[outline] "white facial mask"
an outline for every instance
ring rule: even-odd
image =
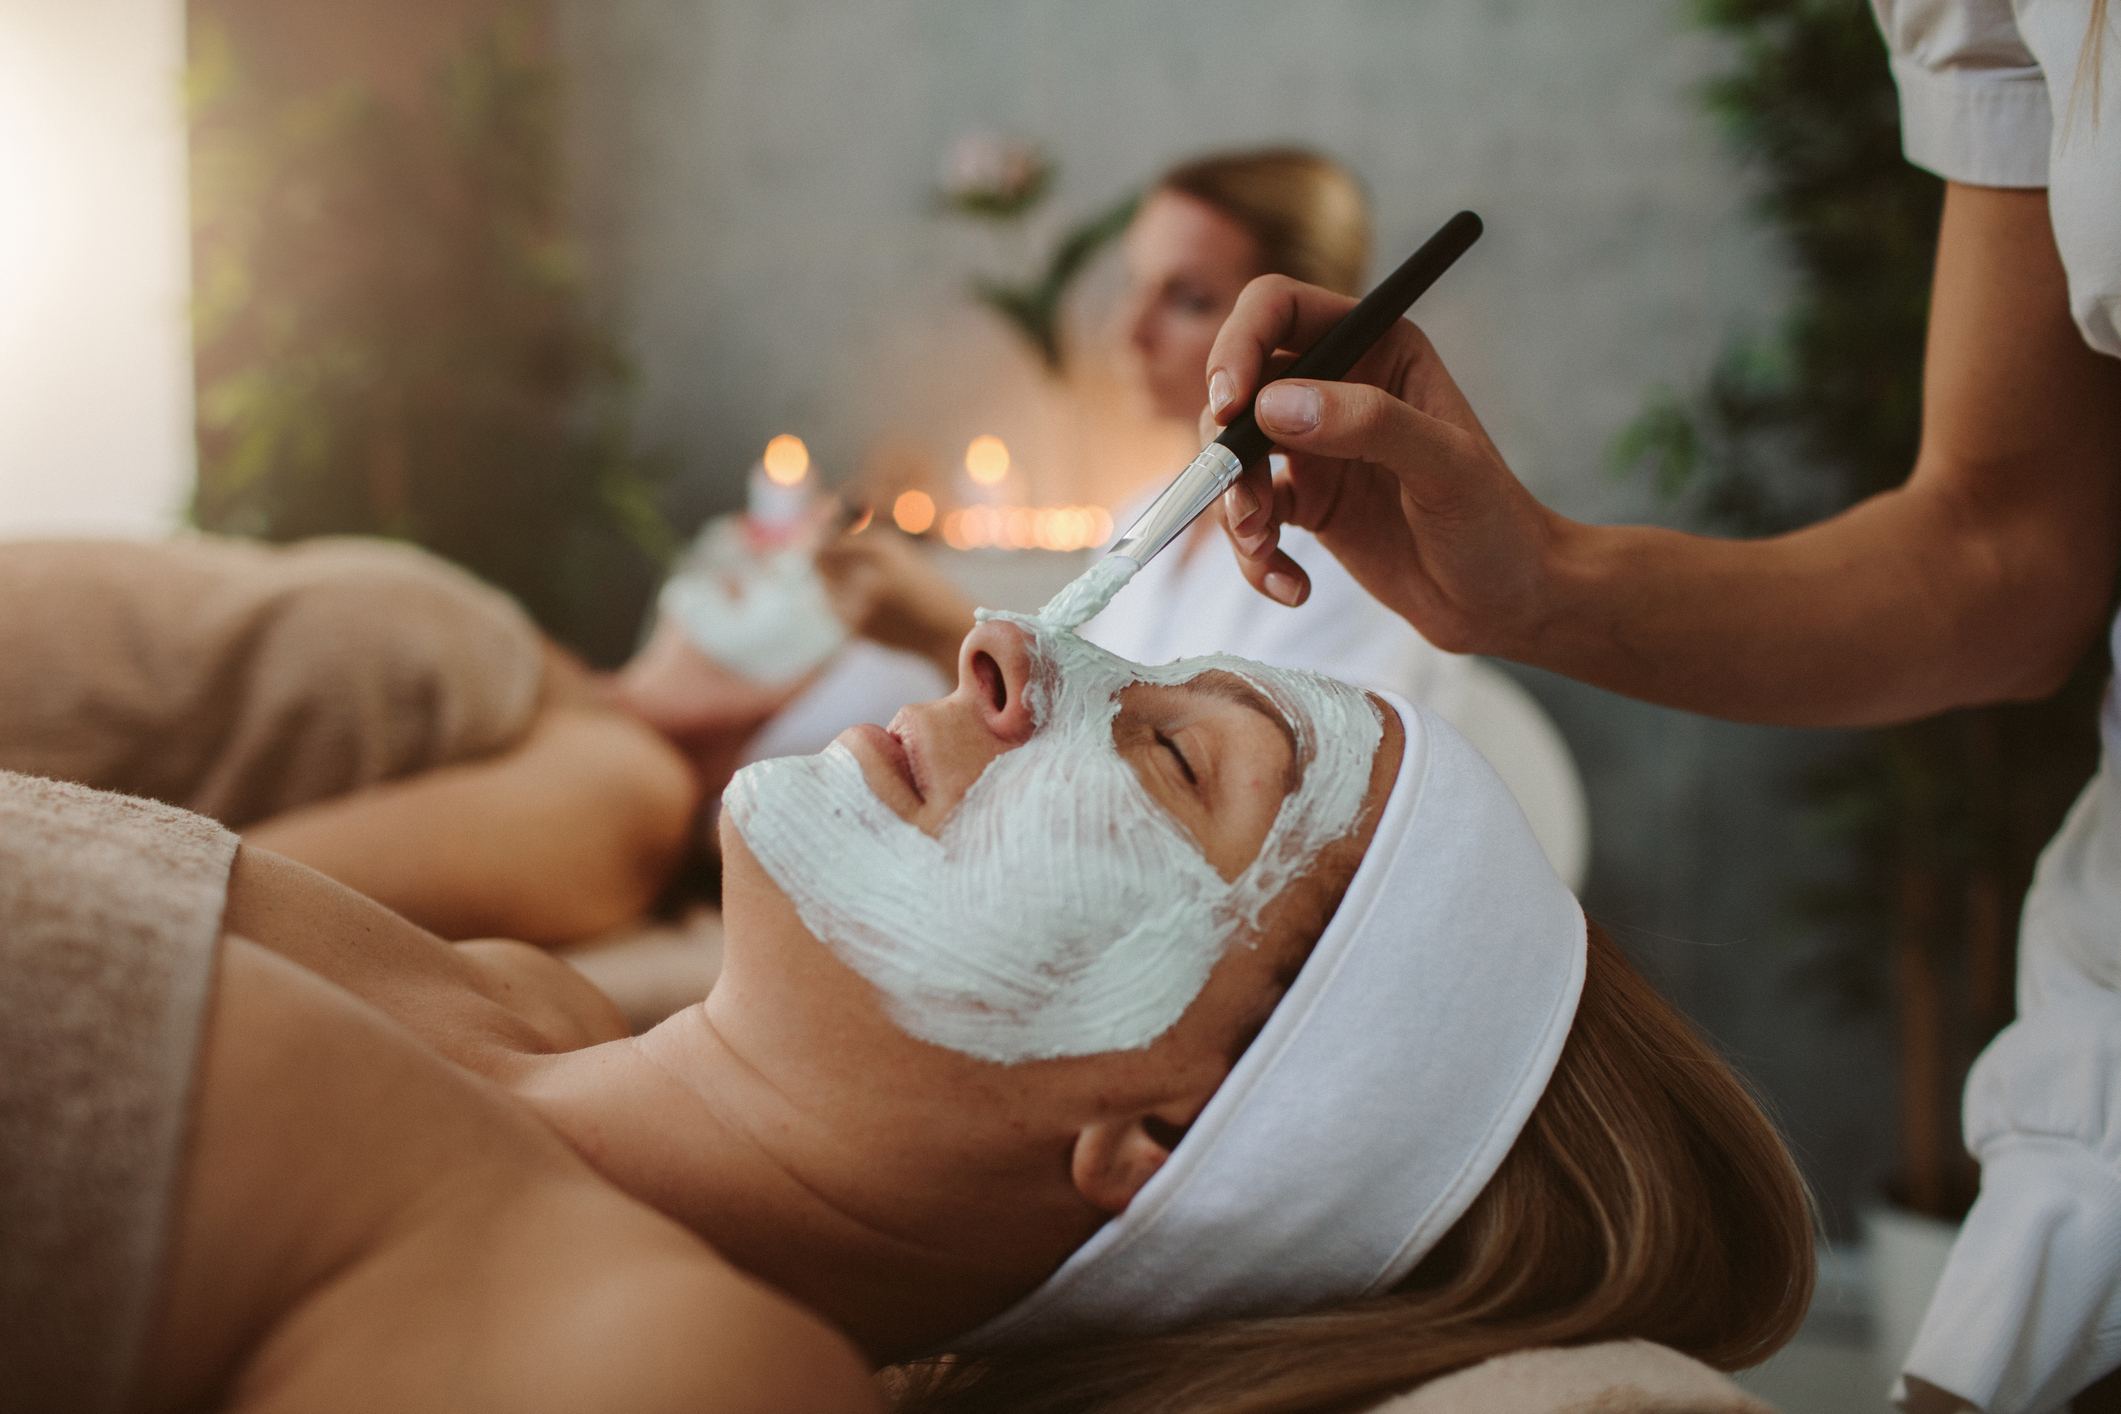
[[[723,800],[746,844],[818,938],[881,993],[896,1024],[922,1040],[1003,1064],[1142,1048],[1178,1021],[1227,947],[1257,927],[1262,909],[1358,820],[1383,725],[1360,690],[1324,677],[1216,655],[1151,669],[1132,664],[1040,619],[982,611],[1028,632],[1035,666],[1027,703],[1037,727],[1030,740],[991,761],[942,830],[932,838],[894,813],[870,791],[856,757],[836,743],[818,756],[759,762],[736,774]],[[1151,796],[1113,741],[1118,692],[1130,684],[1178,685],[1216,669],[1250,682],[1278,709],[1295,733],[1300,784],[1283,801],[1257,858],[1233,882],[1222,879],[1188,831]]]

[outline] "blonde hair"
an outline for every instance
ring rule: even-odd
[[[1637,1337],[1663,1343],[1724,1370],[1759,1362],[1791,1337],[1805,1314],[1815,1276],[1810,1198],[1777,1134],[1734,1075],[1593,924],[1583,1000],[1554,1075],[1513,1149],[1467,1213],[1393,1293],[1318,1313],[1223,1323],[1180,1332],[923,1362],[885,1376],[899,1414],[1324,1414],[1361,1409],[1434,1378],[1511,1350]]]
[[[1175,192],[1198,199],[1234,221],[1252,236],[1261,253],[1262,273],[1284,275],[1344,294],[1358,294],[1370,253],[1368,203],[1358,182],[1345,168],[1324,156],[1296,149],[1272,149],[1215,155],[1184,163],[1166,172],[1152,190]]]

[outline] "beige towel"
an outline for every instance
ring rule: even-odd
[[[168,806],[0,772],[0,1408],[65,1413],[119,1409],[152,1312],[183,1143],[190,1088],[237,839],[215,823]]]
[[[1771,1407],[1749,1395],[1723,1375],[1668,1347],[1641,1340],[1622,1340],[1574,1348],[1533,1349],[1498,1357],[1435,1381],[1377,1407],[1372,1414],[1775,1414]]]
[[[167,801],[240,828],[287,809],[502,748],[528,730],[543,680],[543,640],[514,602],[463,572],[409,546],[374,540],[321,540],[285,547],[195,536],[162,543],[35,541],[0,543],[0,768]]]

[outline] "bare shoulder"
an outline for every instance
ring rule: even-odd
[[[582,1409],[625,1409],[631,1414],[775,1414],[796,1409],[821,1414],[879,1414],[883,1407],[865,1360],[846,1337],[787,1297],[737,1271],[695,1238],[645,1210],[625,1211],[599,1203],[601,1213],[545,1214],[531,1243],[539,1280],[488,1291],[482,1301],[487,1339],[478,1343],[486,1358],[456,1368],[470,1380],[436,1409],[490,1407],[518,1414],[569,1414]],[[430,1392],[437,1386],[422,1378],[416,1386]]]
[[[636,1411],[725,1411],[729,1414],[770,1414],[797,1409],[825,1414],[870,1414],[884,1407],[865,1361],[847,1338],[791,1300],[719,1264],[694,1262],[633,1270],[598,1290],[606,1305],[592,1324],[606,1333],[603,1341],[584,1331],[583,1354],[594,1344],[597,1354],[576,1364],[578,1402],[554,1402],[553,1410],[590,1407],[617,1393],[612,1405]]]
[[[855,1345],[829,1324],[784,1294],[744,1274],[681,1225],[600,1184],[541,1198],[526,1213],[529,1248],[541,1273],[561,1277],[564,1304],[533,1300],[519,1306],[517,1348],[494,1378],[513,1381],[517,1371],[535,1372],[504,1405],[513,1410],[558,1414],[585,1408],[621,1408],[641,1414],[711,1411],[719,1414],[775,1414],[787,1410],[866,1414],[883,1408],[869,1369]]]
[[[572,1414],[583,1409],[625,1409],[631,1414],[758,1414],[798,1409],[829,1414],[879,1414],[883,1406],[860,1353],[834,1329],[788,1298],[739,1272],[687,1231],[588,1175],[533,1182],[509,1192],[486,1191],[467,1207],[445,1206],[318,1292],[276,1332],[239,1382],[231,1406],[258,1414],[319,1414],[385,1408],[417,1414],[489,1409],[518,1414]]]
[[[368,1005],[273,952],[234,936],[226,940],[196,1086],[191,1140],[160,1308],[143,1361],[141,1407],[157,1411],[218,1406],[268,1414],[299,1414],[624,1411],[877,1410],[861,1356],[831,1328],[782,1295],[747,1278],[688,1230],[605,1182],[523,1104],[448,1062]]]

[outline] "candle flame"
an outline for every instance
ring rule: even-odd
[[[1011,463],[1009,451],[1000,438],[990,435],[977,436],[969,445],[965,457],[966,469],[972,480],[981,485],[993,485],[1001,481],[1008,473]]]
[[[911,535],[921,535],[932,527],[936,518],[936,507],[931,497],[918,490],[909,490],[899,495],[894,502],[892,512],[893,521],[901,531]]]
[[[942,534],[946,543],[956,549],[1000,548],[1075,551],[1098,546],[1110,538],[1113,528],[1112,516],[1101,506],[1076,506],[1040,508],[975,506],[951,512],[942,519]]]
[[[782,434],[769,441],[762,458],[768,477],[778,485],[792,486],[802,481],[809,468],[810,460],[806,445],[797,437],[789,434]]]

